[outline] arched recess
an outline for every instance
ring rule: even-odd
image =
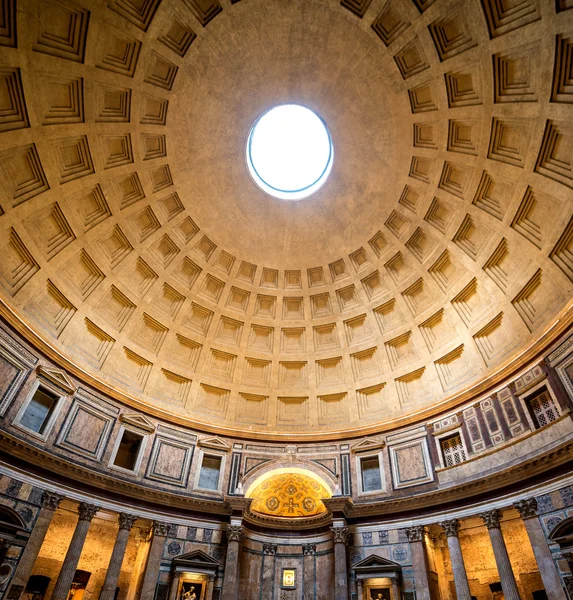
[[[552,530],[549,535],[549,539],[560,546],[562,553],[573,553],[573,517],[570,517],[558,523]]]
[[[19,530],[26,530],[27,528],[25,523],[20,515],[14,510],[6,506],[0,506],[0,538],[4,535],[14,535]]]
[[[326,481],[314,472],[304,468],[291,465],[287,467],[276,468],[260,475],[250,484],[245,495],[253,500],[249,508],[253,513],[274,518],[301,518],[308,519],[324,515],[328,512],[323,500],[332,497],[332,490]]]
[[[272,461],[253,468],[244,478],[243,485],[247,499],[255,488],[269,478],[279,474],[296,473],[304,475],[314,479],[324,486],[331,496],[334,495],[337,488],[337,481],[327,469],[317,464],[299,461],[295,462],[277,461]]]

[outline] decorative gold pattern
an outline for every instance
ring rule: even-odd
[[[253,499],[251,510],[258,513],[284,517],[308,517],[318,515],[327,511],[322,499],[330,497],[330,493],[322,484],[311,477],[303,474],[287,474],[273,475],[257,485],[250,494]]]

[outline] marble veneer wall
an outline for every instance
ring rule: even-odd
[[[332,541],[329,532],[297,536],[280,534],[268,535],[247,530],[242,544],[239,598],[243,600],[260,600],[264,598],[281,598],[285,595],[280,585],[281,568],[297,568],[297,588],[287,596],[291,600],[326,600],[331,598],[331,584],[334,568]],[[400,522],[387,523],[379,522],[351,526],[348,553],[349,567],[372,554],[397,562],[402,568],[402,587],[405,600],[409,599],[416,590],[413,574],[410,545],[404,527],[410,523]],[[226,539],[221,526],[213,523],[184,524],[174,517],[170,532],[164,542],[157,588],[157,600],[168,598],[172,561],[175,556],[196,550],[201,550],[221,562],[220,575],[215,579],[213,597],[218,600],[222,586]],[[500,581],[484,524],[475,515],[464,519],[460,539],[472,594],[480,600],[491,598],[489,584]],[[92,575],[84,596],[85,600],[96,600],[111,552],[117,526],[112,516],[101,510],[92,522],[78,568],[89,571]],[[531,598],[532,592],[543,588],[523,523],[514,509],[505,510],[502,527],[512,565],[522,598]],[[48,597],[59,572],[76,518],[67,500],[57,509],[32,574],[49,576],[52,580]],[[435,518],[428,517],[426,544],[431,585],[436,599],[455,600],[452,571],[443,532],[435,523]],[[139,518],[131,533],[119,583],[119,600],[133,600],[137,598],[149,540],[148,522]],[[5,475],[0,475],[0,504],[13,509],[20,515],[27,527],[32,529],[39,512],[42,488]],[[536,496],[539,521],[548,540],[550,532],[563,520],[573,516],[573,486],[566,486]],[[573,580],[569,564],[557,545],[549,543],[564,584]],[[5,562],[15,569],[26,540],[18,540],[10,547]],[[357,600],[357,586],[350,576],[351,600]],[[0,599],[5,589],[7,582],[0,584]]]
[[[4,449],[42,467],[104,487],[113,480],[116,491],[131,495],[145,489],[152,494],[169,494],[211,502],[211,510],[223,501],[223,495],[234,493],[239,477],[247,484],[266,471],[295,462],[318,473],[334,488],[338,476],[343,494],[352,496],[356,502],[370,501],[422,494],[472,481],[491,472],[518,468],[518,462],[545,456],[551,464],[549,453],[560,452],[573,438],[573,424],[569,415],[573,393],[573,337],[566,338],[536,362],[527,366],[511,380],[492,392],[434,420],[384,435],[318,444],[269,443],[225,438],[189,430],[139,414],[102,395],[58,369],[5,327],[0,329],[0,442]],[[39,381],[45,381],[60,390],[63,397],[55,421],[42,440],[30,435],[15,424],[18,412]],[[133,472],[112,468],[111,461],[120,430],[126,424],[142,432],[145,441],[139,465]],[[543,385],[547,386],[560,410],[561,418],[536,431],[522,398]],[[383,491],[373,494],[361,495],[356,458],[366,452],[379,453],[383,470]],[[223,457],[220,489],[212,492],[197,489],[197,471],[204,448]],[[439,436],[460,430],[468,460],[453,467],[445,466],[439,450]]]

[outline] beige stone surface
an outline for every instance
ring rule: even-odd
[[[482,380],[538,338],[573,296],[572,104],[569,86],[572,14],[549,0],[526,0],[524,13],[512,13],[501,0],[436,1],[421,12],[411,0],[373,0],[359,18],[336,0],[246,0],[233,4],[226,0],[211,22],[182,0],[149,1],[147,12],[129,11],[127,0],[56,3],[4,0],[16,15],[3,31],[0,52],[0,240],[1,310],[32,337],[32,332],[113,393],[184,421],[242,431],[324,433],[380,425],[416,414]],[[297,203],[282,202],[264,195],[249,178],[243,159],[249,125],[270,105],[298,101],[316,110],[328,123],[335,145],[335,164],[329,181],[315,196]]]
[[[115,517],[110,515],[109,519],[94,518],[91,523],[84,547],[77,568],[92,573],[84,595],[85,600],[97,600],[102,585],[113,548],[118,527]],[[34,575],[43,575],[51,578],[47,598],[51,595],[54,586],[77,522],[77,514],[71,511],[60,508],[56,512],[49,528],[32,573]],[[132,598],[137,586],[138,549],[141,543],[138,527],[131,531],[118,585],[120,589],[119,599]],[[129,590],[131,596],[127,595]]]

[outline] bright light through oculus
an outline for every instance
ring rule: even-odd
[[[279,199],[298,200],[309,196],[318,190],[328,178],[333,165],[333,148],[331,138],[324,121],[308,108],[295,104],[287,104],[274,107],[261,115],[253,125],[249,134],[246,151],[247,164],[252,177],[259,187],[267,193]]]

